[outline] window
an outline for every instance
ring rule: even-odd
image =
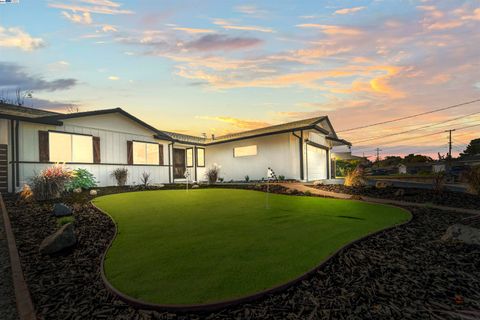
[[[197,166],[200,167],[205,167],[205,149],[203,148],[197,148]]]
[[[241,147],[234,148],[234,157],[238,157],[251,156],[257,155],[257,145],[253,145],[249,146]]]
[[[49,132],[49,160],[52,162],[70,162],[89,163],[93,163],[93,141],[92,136],[65,133],[53,132]]]
[[[193,149],[191,148],[187,148],[186,151],[186,166],[189,167],[193,167]]]
[[[134,140],[133,145],[133,164],[138,164],[159,165],[159,145],[155,143],[135,142]]]

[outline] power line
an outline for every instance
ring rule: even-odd
[[[476,100],[469,101],[462,103],[445,107],[436,109],[429,111],[421,113],[403,117],[385,121],[363,126],[346,129],[337,131],[338,132],[347,132],[362,129],[380,125],[399,121],[413,118],[421,116],[438,112],[455,108],[474,103],[480,101],[480,99],[474,99]]]
[[[440,134],[445,133],[445,131],[438,131],[440,132],[435,132],[430,134],[426,134],[424,135],[405,138],[398,140],[394,140],[382,143],[382,145],[390,144],[392,143],[401,142],[409,140],[414,140],[432,136]],[[480,124],[477,124],[473,125],[464,127],[456,128],[456,130],[461,130],[473,127],[479,126]],[[370,147],[359,147],[359,148],[355,150],[358,151],[358,149],[363,149],[368,148]]]
[[[455,121],[464,118],[466,118],[473,115],[480,114],[480,110],[479,112],[475,112],[470,114],[454,118],[449,120],[437,122],[438,123],[431,124],[417,128],[412,129],[396,133],[395,133],[379,136],[357,141],[352,141],[353,144],[358,143],[375,140],[393,136],[399,135],[429,128],[446,123]]]

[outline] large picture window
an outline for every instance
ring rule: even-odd
[[[239,157],[252,156],[257,155],[257,145],[249,145],[251,146],[240,147],[234,148],[234,157]]]
[[[49,132],[49,157],[51,162],[70,162],[89,163],[93,163],[93,140],[92,136],[74,134],[54,132]]]
[[[151,143],[139,142],[133,141],[133,164],[138,164],[159,165],[159,145],[155,143]]]
[[[200,167],[205,167],[205,149],[203,148],[197,148],[197,166]]]

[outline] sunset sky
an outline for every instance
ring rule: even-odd
[[[61,111],[69,104],[77,105],[81,111],[120,107],[160,129],[198,135],[203,132],[217,134],[250,129],[320,115],[329,115],[337,131],[423,112],[480,98],[480,1],[386,1],[198,1],[20,0],[19,4],[0,4],[0,91],[3,97],[13,97],[15,88],[33,90],[33,98],[25,100],[25,105]],[[466,127],[454,133],[454,150],[457,154],[472,137],[480,137],[480,101],[466,106],[367,129],[338,133],[341,137],[354,142],[354,153],[370,155],[377,146],[383,149],[383,154],[427,153],[446,152],[447,133],[433,134],[445,130]],[[412,131],[401,135],[384,137],[402,131]],[[413,128],[430,126],[413,132]]]

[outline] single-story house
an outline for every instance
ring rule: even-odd
[[[116,185],[111,173],[117,168],[127,167],[129,172],[127,184],[138,184],[143,172],[150,172],[152,183],[172,183],[185,181],[185,172],[189,171],[189,180],[198,181],[206,180],[205,170],[215,164],[221,166],[220,175],[225,181],[244,180],[247,174],[251,180],[260,180],[266,176],[267,168],[271,167],[278,176],[282,174],[285,178],[306,181],[330,178],[332,170],[331,159],[331,147],[350,143],[338,137],[327,116],[318,117],[217,137],[206,138],[159,130],[119,108],[66,114],[0,103],[0,192],[12,192],[17,190],[43,169],[56,163],[64,163],[71,168],[84,168],[93,173],[101,186]]]

